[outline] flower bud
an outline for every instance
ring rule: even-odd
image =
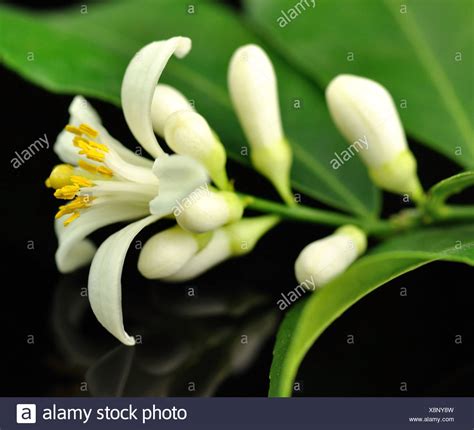
[[[335,123],[342,134],[352,146],[359,144],[358,153],[368,168],[370,177],[379,187],[392,192],[401,194],[406,193],[412,196],[415,201],[423,198],[423,191],[416,173],[416,160],[408,147],[404,131],[396,108],[392,98],[386,89],[378,83],[372,80],[352,75],[339,75],[330,82],[326,90],[326,97],[330,113]],[[364,141],[364,148],[359,142]]]
[[[274,216],[261,216],[253,218],[245,218],[228,226],[221,228],[210,233],[212,236],[205,246],[183,265],[178,271],[164,279],[169,282],[182,282],[192,279],[196,277],[230,257],[243,255],[252,251],[259,239],[278,222],[278,218]]]
[[[205,166],[208,171],[211,178],[220,189],[228,189],[230,186],[225,169],[226,159],[226,153],[222,144],[205,119],[199,114],[193,111],[186,110],[176,112],[169,116],[165,123],[164,133],[166,141],[170,148],[175,152],[182,155],[187,155],[198,161]]]
[[[252,149],[251,158],[254,167],[271,181],[284,200],[290,204],[294,203],[290,188],[289,178],[292,158],[291,149],[283,134],[279,108],[276,78],[272,63],[264,51],[256,45],[247,45],[238,49],[234,54],[231,60],[228,73],[228,85],[232,101],[243,129]]]
[[[185,265],[200,249],[205,246],[210,238],[210,234],[198,235],[182,230],[179,226],[175,226],[159,233],[151,237],[145,244],[140,253],[138,264],[138,269],[143,276],[149,279],[162,279],[175,273]]]
[[[295,274],[298,282],[312,281],[317,287],[321,287],[346,270],[358,256],[365,252],[367,244],[366,234],[358,228],[354,226],[347,225],[338,229],[331,235],[327,237],[316,241],[306,246],[299,255],[295,263]]]
[[[201,192],[194,196],[193,193],[181,201],[180,205],[174,210],[174,214],[179,225],[185,230],[196,233],[201,233],[214,230],[226,224],[234,222],[238,220],[242,217],[244,206],[241,199],[235,193],[226,191],[211,191],[207,188],[206,192]]]
[[[155,89],[152,101],[151,110],[151,117],[153,129],[157,134],[163,137],[164,135],[164,131],[165,123],[169,116],[175,112],[182,110],[186,110],[193,111],[194,109],[184,95],[174,88],[168,85],[162,84],[158,84]]]

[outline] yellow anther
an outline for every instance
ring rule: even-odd
[[[107,176],[112,177],[113,175],[113,171],[109,168],[105,166],[98,166],[97,171],[97,173]]]
[[[60,206],[58,211],[55,216],[56,219],[60,218],[65,215],[72,213],[80,209],[85,208],[90,206],[90,202],[94,199],[88,196],[79,196],[69,203],[65,205]]]
[[[49,177],[45,183],[47,187],[57,189],[61,188],[67,185],[71,185],[70,178],[74,171],[73,165],[65,164],[61,164],[54,167]]]
[[[70,181],[71,179],[72,184],[77,185],[81,187],[91,187],[95,184],[92,181],[82,176],[77,176],[73,175],[75,176],[71,176]]]
[[[83,133],[93,138],[96,138],[99,134],[99,132],[88,125],[83,123],[79,126],[79,130]]]
[[[94,141],[88,141],[89,146],[93,147],[94,148],[98,149],[105,152],[109,152],[109,148],[104,144],[99,143]]]
[[[57,189],[54,194],[55,197],[59,199],[71,200],[75,197],[80,188],[78,185],[66,185],[61,188]]]
[[[77,127],[72,125],[66,125],[65,130],[71,133],[76,134],[76,135],[81,136],[83,132]]]
[[[78,147],[82,149],[87,149],[89,146],[89,141],[86,139],[80,136],[76,136],[73,138],[73,142],[74,146]]]
[[[83,149],[78,153],[81,154],[85,154],[88,159],[99,162],[103,162],[105,157],[105,155],[101,152],[97,150],[88,148],[90,149]]]
[[[83,160],[79,160],[78,163],[81,168],[91,173],[98,173],[107,176],[113,176],[113,171],[107,167],[105,166],[97,166],[87,162]]]
[[[72,222],[80,216],[80,213],[78,212],[74,212],[71,216],[66,219],[63,224],[64,224],[65,228],[66,227]]]

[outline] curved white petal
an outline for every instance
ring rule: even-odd
[[[206,169],[198,162],[188,156],[176,155],[161,157],[156,160],[153,169],[159,181],[159,193],[157,197],[150,202],[150,213],[157,215],[164,215],[169,213],[169,208],[173,212],[175,207],[179,206],[181,200],[199,187],[203,187],[209,182],[209,178]]]
[[[88,293],[89,299],[93,312],[100,323],[112,334],[123,343],[127,345],[135,345],[135,339],[127,334],[124,328],[122,311],[121,286],[121,278],[122,270],[127,252],[131,242],[134,238],[143,228],[160,218],[156,216],[148,216],[148,217],[130,224],[112,235],[99,247],[94,258],[90,269],[88,285]]]
[[[103,125],[98,114],[84,97],[80,96],[75,96],[69,107],[70,118],[69,123],[72,125],[78,126],[84,122],[99,132],[98,141],[105,144],[117,152],[120,157],[127,162],[135,165],[150,168],[154,162],[135,153],[127,148],[109,134]],[[79,149],[72,145],[73,134],[63,130],[58,136],[54,146],[54,150],[60,159],[65,162],[72,164],[77,165],[79,157],[78,153]]]
[[[80,217],[66,227],[62,224],[68,215],[58,219],[55,223],[55,228],[58,239],[59,245],[55,255],[57,267],[61,273],[68,273],[80,267],[89,263],[93,256],[95,251],[95,247],[90,241],[85,238],[94,231],[107,225],[122,221],[130,220],[145,216],[149,213],[148,208],[144,205],[131,205],[126,202],[121,203],[113,203],[105,205],[98,205],[81,211]]]
[[[174,54],[179,58],[183,57],[191,50],[191,39],[184,37],[174,37],[167,40],[150,43],[144,47],[136,54],[127,67],[122,84],[121,93],[121,98],[124,114],[129,127],[138,142],[155,158],[164,155],[153,132],[151,114],[152,101],[156,85],[170,57]]]

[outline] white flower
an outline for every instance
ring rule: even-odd
[[[359,228],[352,226],[345,226],[338,229],[331,235],[323,239],[318,240],[306,246],[299,255],[295,263],[295,274],[298,282],[302,283],[309,280],[315,283],[316,287],[321,287],[326,284],[335,277],[345,271],[350,264],[360,255],[365,252],[367,244],[366,236]]]
[[[200,192],[195,199],[192,194],[185,198],[185,202],[181,209],[177,209],[174,213],[178,224],[184,229],[196,233],[201,233],[213,230],[227,224],[237,221],[242,217],[244,208],[242,201],[234,192],[220,191],[217,192],[208,190],[205,192]]]
[[[263,216],[252,218],[245,218],[228,226],[207,233],[197,234],[186,231],[177,226],[157,234],[148,240],[141,251],[138,264],[139,270],[143,276],[152,279],[160,279],[170,282],[182,282],[197,277],[214,266],[231,257],[243,255],[252,251],[259,239],[278,222],[278,218],[274,216]]]
[[[362,139],[367,140],[367,148],[358,152],[366,166],[373,181],[382,188],[395,193],[408,193],[416,200],[421,200],[423,192],[416,173],[416,160],[408,147],[404,131],[392,98],[386,89],[381,85],[373,80],[351,75],[339,75],[330,82],[326,90],[326,97],[330,113],[335,123],[347,141],[351,144]]]
[[[271,181],[284,200],[290,204],[294,203],[289,184],[289,178],[292,158],[291,149],[284,135],[281,122],[275,73],[270,60],[264,51],[256,45],[247,45],[240,48],[234,53],[230,63],[228,74],[228,85],[232,101],[246,136],[251,146],[251,159],[254,167]]]
[[[164,133],[167,142],[170,148],[178,154],[187,155],[195,159],[204,165],[207,169],[213,182],[221,189],[229,189],[230,187],[225,168],[226,160],[226,153],[224,148],[217,136],[212,130],[205,119],[199,114],[190,110],[180,110],[169,116],[165,122]]]
[[[57,215],[56,228],[59,244],[55,259],[61,272],[69,272],[87,263],[93,258],[89,278],[89,299],[95,315],[105,328],[125,344],[134,345],[134,339],[126,333],[123,325],[121,299],[121,273],[126,253],[133,238],[146,226],[165,216],[172,214],[175,205],[197,188],[207,184],[208,178],[205,166],[187,156],[165,154],[158,143],[152,129],[151,106],[157,82],[165,65],[174,52],[178,57],[186,55],[191,46],[191,40],[181,37],[177,37],[164,41],[151,43],[143,48],[131,61],[124,76],[121,95],[124,114],[130,129],[140,144],[155,158],[154,162],[138,156],[111,137],[102,125],[97,114],[82,97],[76,97],[70,107],[70,123],[59,136],[54,149],[61,159],[68,164],[55,168],[45,184],[56,189],[55,197],[71,201],[61,207]],[[139,219],[109,237],[96,251],[94,245],[86,237],[98,228],[120,221],[130,221]],[[174,110],[157,107],[154,116],[169,116]]]

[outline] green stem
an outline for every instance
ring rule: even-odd
[[[326,210],[312,208],[300,205],[294,206],[289,206],[249,195],[239,194],[244,200],[247,208],[264,213],[274,213],[282,218],[315,223],[331,226],[339,226],[349,224],[355,225],[365,230],[368,234],[381,235],[392,233],[396,230],[396,226],[389,221],[378,220],[374,219],[362,219]]]
[[[444,205],[439,207],[437,211],[432,215],[435,221],[449,221],[453,220],[464,221],[474,221],[474,206],[470,205]]]

